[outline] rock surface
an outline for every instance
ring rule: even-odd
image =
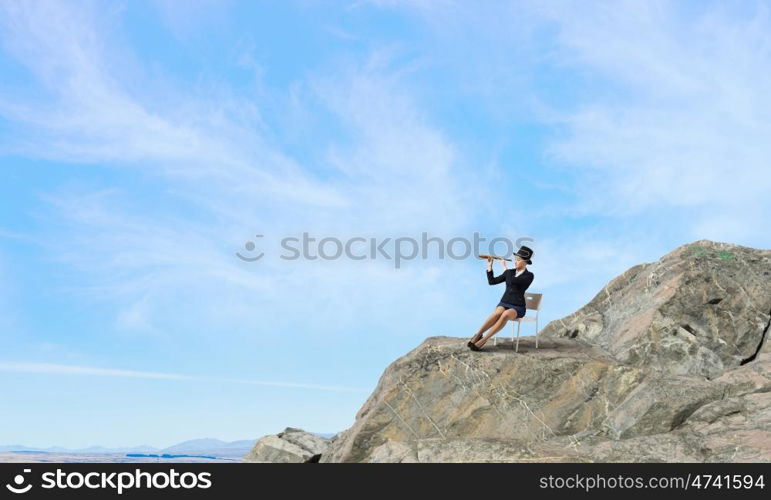
[[[538,349],[532,337],[520,338],[519,353],[514,352],[510,339],[488,344],[481,353],[468,350],[465,337],[431,337],[386,368],[374,391],[357,414],[353,426],[332,438],[320,462],[656,462],[771,462],[771,341],[767,340],[771,314],[771,251],[702,240],[679,247],[655,262],[636,265],[608,283],[588,304],[569,316],[549,323],[541,332]]]
[[[327,448],[329,440],[297,428],[287,427],[284,431],[276,435],[268,435],[258,440],[248,454],[243,458],[242,462],[263,463],[300,463],[318,461],[319,457]]]
[[[753,358],[761,349],[760,343],[771,319],[771,252],[744,247],[701,240],[678,248],[654,263],[638,264],[612,280],[584,307],[563,319],[552,322],[542,331],[543,336],[572,338],[582,343],[601,346],[621,362],[635,366],[650,366],[674,374],[701,375],[711,379]],[[761,352],[771,352],[771,343],[765,341]]]

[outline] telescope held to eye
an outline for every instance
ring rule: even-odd
[[[500,259],[511,262],[513,260],[511,259],[500,257],[483,254],[481,254],[477,256],[482,259],[487,259],[500,260]]]

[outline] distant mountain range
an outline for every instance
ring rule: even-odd
[[[159,448],[147,445],[129,447],[109,448],[98,446],[93,446],[85,448],[72,449],[63,447],[49,447],[43,448],[31,447],[19,444],[9,445],[0,445],[0,452],[10,452],[31,451],[51,453],[86,453],[90,454],[111,453],[161,453],[177,454],[194,451],[199,452],[219,452],[218,455],[225,454],[229,455],[248,452],[254,445],[258,439],[250,439],[228,442],[213,438],[203,438],[184,441],[165,448]],[[331,438],[335,433],[313,433],[326,438]]]

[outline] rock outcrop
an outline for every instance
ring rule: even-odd
[[[651,366],[672,374],[699,375],[712,379],[753,359],[760,352],[771,352],[771,343],[764,341],[771,316],[771,252],[701,240],[695,243],[679,247],[656,262],[634,266],[607,284],[588,304],[570,316],[551,323],[543,331],[543,336],[570,338],[586,344],[600,346],[624,364],[635,366]]]
[[[771,251],[702,240],[679,247],[656,262],[636,265],[608,283],[588,304],[569,316],[549,323],[541,332],[538,349],[530,336],[520,339],[519,353],[515,353],[509,340],[489,343],[481,353],[468,350],[465,337],[432,337],[388,366],[350,428],[332,438],[320,462],[452,462],[517,461],[610,462],[614,461],[713,462],[771,461],[771,343],[768,339],[771,320]]]
[[[243,458],[241,462],[264,463],[294,463],[317,462],[322,454],[327,448],[329,440],[297,428],[287,427],[284,431],[274,435],[267,435],[258,440],[248,454]]]

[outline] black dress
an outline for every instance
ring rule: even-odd
[[[500,301],[513,305],[525,307],[526,305],[524,294],[527,289],[533,281],[534,277],[533,273],[526,269],[519,276],[515,276],[515,269],[507,269],[504,273],[499,276],[495,277],[492,270],[487,271],[488,284],[493,285],[506,282],[506,289]]]

